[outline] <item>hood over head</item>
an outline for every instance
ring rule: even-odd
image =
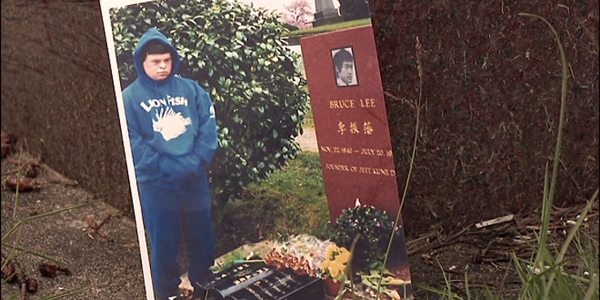
[[[165,81],[170,81],[175,75],[178,71],[180,64],[180,58],[177,50],[166,37],[166,36],[159,31],[155,28],[151,28],[144,33],[139,40],[137,45],[134,51],[134,62],[138,77],[141,80],[145,83],[157,83],[147,75],[144,70],[143,65],[144,56],[142,50],[150,41],[157,40],[161,43],[169,46],[172,50],[172,68],[171,72]]]

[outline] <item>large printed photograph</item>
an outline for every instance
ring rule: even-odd
[[[218,0],[120,1],[102,0],[101,5],[129,175],[148,299],[317,299],[326,296],[328,283],[337,283],[332,294],[348,294],[352,285],[350,273],[364,277],[363,284],[382,278],[394,283],[383,288],[384,298],[396,299],[412,297],[407,269],[403,271],[404,277],[398,278],[383,265],[387,244],[392,236],[404,248],[404,238],[401,223],[395,225],[395,212],[388,213],[371,205],[369,199],[353,199],[347,211],[331,211],[323,174],[312,111],[299,37],[309,35],[314,27],[345,23],[339,6],[330,1],[292,0],[283,2]],[[349,222],[362,222],[370,236],[349,230]],[[355,271],[349,268],[351,250],[362,260]],[[357,74],[353,71],[348,86],[357,86]],[[328,51],[317,55],[332,60],[335,53]],[[370,19],[356,15],[361,25],[370,24]],[[294,37],[291,32],[309,32]]]

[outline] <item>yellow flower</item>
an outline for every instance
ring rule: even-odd
[[[336,259],[337,261],[341,261],[345,263],[350,259],[350,252],[345,249],[344,248],[342,252],[341,250]]]
[[[336,250],[337,246],[333,245],[329,245],[326,250],[326,255],[327,259],[333,259],[334,253]]]
[[[326,250],[326,260],[323,261],[320,266],[322,276],[333,278],[335,282],[340,277],[345,275],[346,271],[347,264],[351,256],[351,254],[346,248],[335,245],[329,245]]]

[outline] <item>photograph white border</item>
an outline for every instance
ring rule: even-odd
[[[149,258],[149,251],[146,239],[145,227],[143,221],[141,206],[138,190],[134,166],[124,107],[122,92],[112,28],[112,21],[110,18],[110,9],[124,7],[131,5],[157,1],[155,0],[100,0],[101,9],[111,69],[121,129],[122,138],[124,146],[125,154],[134,212],[139,245],[142,263],[142,268],[147,298],[149,300],[155,300]]]

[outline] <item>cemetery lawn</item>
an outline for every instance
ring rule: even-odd
[[[312,34],[317,34],[334,31],[338,30],[367,25],[371,24],[371,19],[370,18],[366,19],[362,19],[343,22],[332,24],[328,24],[316,27],[312,27],[293,31],[282,35],[286,37],[300,36]]]
[[[285,168],[272,174],[270,178],[262,182],[249,185],[244,191],[240,200],[236,200],[225,207],[221,224],[216,226],[215,230],[218,237],[222,237],[217,244],[217,254],[221,255],[247,243],[254,243],[264,239],[284,239],[289,236],[303,233],[313,235],[322,239],[327,239],[329,235],[329,215],[318,153],[303,152],[295,159],[289,162]]]
[[[481,299],[490,299],[484,296],[486,289],[491,290],[493,295],[502,299],[516,299],[523,286],[511,258],[512,254],[524,259],[529,259],[533,253],[529,245],[516,238],[517,232],[525,238],[534,238],[539,224],[539,211],[521,213],[514,216],[514,221],[478,228],[472,224],[460,224],[451,232],[442,232],[441,227],[421,236],[407,236],[407,250],[412,283],[415,299],[440,299],[440,294],[419,287],[423,286],[443,290],[449,288],[465,299],[467,291]],[[329,238],[329,215],[318,153],[301,153],[297,158],[263,182],[247,186],[240,200],[228,206],[221,223],[215,226],[217,241],[217,256],[223,255],[245,244],[258,242],[265,239],[282,239],[295,234],[310,234],[323,239]],[[552,212],[550,244],[559,249],[568,232],[570,220],[575,220],[583,207],[559,208]],[[597,253],[598,219],[598,201],[596,200],[581,231],[582,241],[587,236],[593,237],[596,244],[588,249]],[[578,263],[574,262],[569,268],[575,268]],[[411,224],[404,224],[405,228]]]

